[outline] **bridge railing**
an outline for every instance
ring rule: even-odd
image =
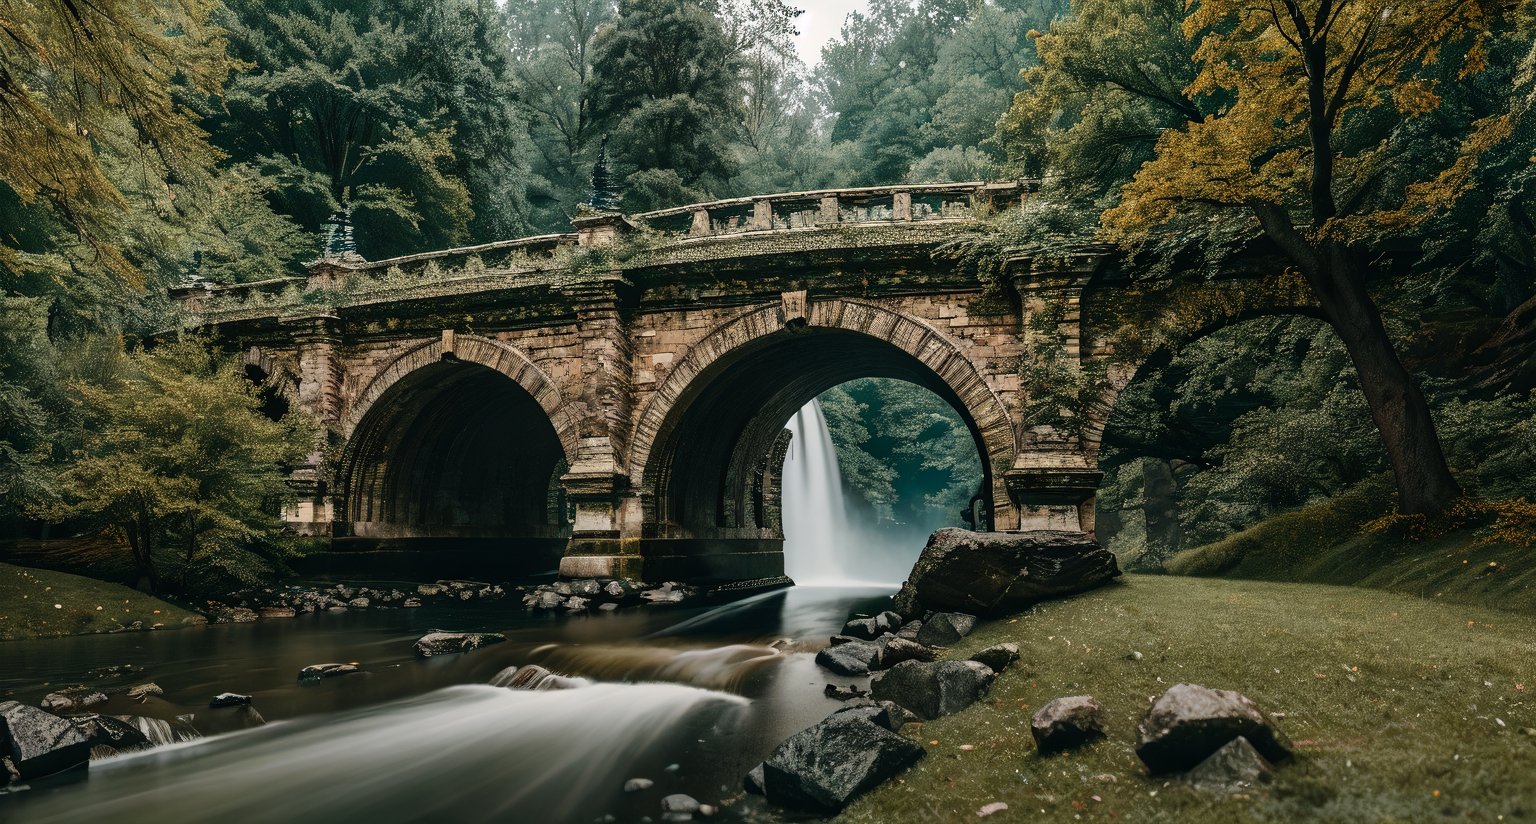
[[[663,209],[630,216],[653,229],[679,238],[696,238],[755,232],[824,227],[848,224],[895,223],[974,218],[979,211],[1016,205],[1037,187],[1033,181],[1012,181],[999,183],[978,182],[904,185],[807,191],[736,198]]]
[[[370,302],[440,284],[447,289],[460,279],[492,279],[512,287],[532,278],[549,277],[551,269],[559,269],[560,251],[586,242],[581,232],[551,234],[371,261],[355,255],[329,256],[310,263],[308,277],[282,277],[254,283],[219,285],[203,283],[173,287],[171,294],[190,314],[228,319],[269,316],[331,301],[337,293],[350,293]],[[900,185],[793,192],[713,201],[631,215],[628,219],[677,241],[751,233],[859,225],[971,220],[983,212],[1017,205],[1038,187],[1031,181]]]

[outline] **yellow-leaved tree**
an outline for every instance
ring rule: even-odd
[[[1394,159],[1393,129],[1379,127],[1384,116],[1405,119],[1431,115],[1441,103],[1437,84],[1473,75],[1483,68],[1485,44],[1515,3],[1481,0],[1191,0],[1183,34],[1194,42],[1197,73],[1185,94],[1220,102],[1215,114],[1168,129],[1158,139],[1155,155],[1123,190],[1121,203],[1104,214],[1104,228],[1113,239],[1133,244],[1178,221],[1202,212],[1247,216],[1305,277],[1327,318],[1348,349],[1396,478],[1401,513],[1433,515],[1462,494],[1447,465],[1428,405],[1416,381],[1402,363],[1368,289],[1369,245],[1407,232],[1456,202],[1469,186],[1482,152],[1511,137],[1508,118],[1494,117],[1477,123],[1454,156],[1434,168],[1414,169],[1384,209],[1380,190],[1366,191],[1377,170]]]

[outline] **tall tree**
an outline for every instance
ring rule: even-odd
[[[1118,206],[1105,214],[1105,225],[1118,239],[1136,239],[1192,210],[1246,216],[1305,275],[1330,322],[1349,351],[1396,477],[1402,513],[1438,513],[1459,495],[1422,391],[1400,360],[1367,285],[1365,242],[1412,227],[1454,201],[1485,147],[1507,137],[1507,123],[1493,120],[1475,131],[1461,154],[1428,175],[1394,185],[1399,202],[1394,209],[1369,196],[1377,162],[1396,152],[1392,130],[1377,128],[1377,115],[1388,105],[1407,121],[1434,111],[1441,103],[1433,81],[1441,63],[1455,63],[1465,75],[1482,70],[1489,31],[1498,24],[1496,3],[1473,0],[1429,0],[1409,5],[1383,0],[1200,0],[1184,24],[1186,36],[1198,40],[1199,71],[1188,91],[1193,95],[1224,95],[1228,102],[1219,113],[1162,133],[1154,159],[1138,172]]]
[[[535,224],[544,229],[563,228],[586,194],[587,177],[601,139],[596,129],[592,64],[597,33],[616,13],[614,0],[534,0],[517,14],[513,35],[516,79],[520,103],[530,118],[536,155],[534,170],[538,176],[530,195],[535,207]]]
[[[52,482],[58,496],[31,501],[32,514],[45,520],[105,528],[120,534],[131,551],[146,589],[183,588],[194,564],[205,560],[248,582],[258,578],[264,562],[250,551],[273,543],[281,526],[273,515],[292,494],[286,483],[286,467],[303,458],[312,444],[310,424],[294,412],[277,422],[263,415],[261,394],[235,361],[209,352],[199,341],[188,341],[116,358],[98,380],[75,385],[87,433],[75,454],[59,466]],[[167,581],[161,572],[169,551],[184,571],[181,582]]]
[[[612,135],[611,149],[619,166],[627,173],[626,209],[636,210],[676,204],[676,200],[697,196],[712,182],[727,179],[733,171],[730,143],[741,108],[741,58],[737,47],[703,0],[622,0],[615,23],[600,34],[596,46],[594,83],[601,123]]]

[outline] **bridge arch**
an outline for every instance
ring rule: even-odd
[[[557,482],[576,443],[574,412],[550,378],[523,353],[505,343],[476,336],[450,334],[409,349],[378,370],[339,424],[344,446],[335,471],[338,536],[367,544],[403,548],[414,543],[520,556],[495,565],[502,569],[547,569],[558,559],[569,531]]]
[[[782,573],[782,535],[776,522],[764,515],[763,489],[772,489],[783,455],[782,428],[797,410],[828,389],[856,378],[898,378],[929,389],[952,405],[970,428],[983,464],[982,493],[995,514],[1012,506],[996,472],[1012,463],[1016,448],[1014,428],[1006,407],[958,343],[920,319],[868,301],[845,299],[795,300],[787,296],[784,301],[756,306],[711,331],[678,360],[639,413],[627,463],[643,499],[647,573],[712,578],[707,557],[726,556],[740,569],[744,555],[761,556],[761,565],[750,564],[765,576]]]
[[[1307,317],[1326,323],[1328,319],[1301,277],[1288,274],[1276,278],[1220,281],[1191,285],[1158,285],[1146,290],[1128,289],[1101,292],[1086,299],[1101,324],[1091,335],[1103,350],[1094,356],[1108,359],[1105,383],[1083,426],[1082,439],[1090,459],[1096,463],[1104,434],[1120,395],[1139,378],[1169,364],[1184,348],[1225,329],[1267,317]],[[1119,329],[1108,328],[1110,318],[1121,324]]]

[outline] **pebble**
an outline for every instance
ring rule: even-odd
[[[623,789],[625,793],[632,793],[646,790],[654,786],[654,782],[646,778],[632,778],[625,782]]]

